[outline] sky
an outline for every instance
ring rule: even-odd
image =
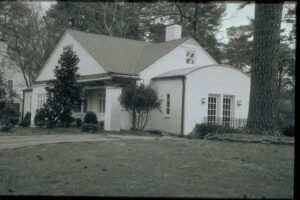
[[[246,6],[242,9],[238,9],[241,4],[242,3],[234,2],[226,2],[226,12],[224,17],[223,18],[223,22],[220,29],[219,33],[217,34],[217,38],[220,42],[224,42],[227,43],[228,39],[226,33],[226,29],[232,26],[236,26],[245,25],[249,24],[250,22],[249,18],[254,18],[254,7],[255,7],[254,3],[250,4]],[[52,1],[46,1],[44,2],[40,2],[42,6],[42,7],[45,11],[50,8],[51,4],[56,3]],[[292,3],[288,4],[284,4],[283,12],[283,16],[287,13],[288,9],[289,8],[293,8],[295,5],[295,3]],[[282,23],[282,28],[286,28],[286,34],[288,34],[292,27],[288,24],[284,23]]]

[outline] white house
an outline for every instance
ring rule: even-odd
[[[46,100],[45,87],[48,81],[54,78],[54,69],[64,48],[72,48],[77,54],[80,60],[78,65],[80,77],[78,82],[84,86],[84,94],[83,104],[74,111],[73,116],[82,118],[87,111],[92,111],[96,113],[99,121],[104,121],[104,129],[111,130],[130,129],[130,123],[128,114],[119,103],[118,98],[124,85],[133,81],[149,85],[156,90],[160,99],[162,99],[162,106],[161,111],[154,111],[146,129],[150,130],[158,130],[178,134],[189,134],[194,127],[196,123],[200,123],[204,120],[209,121],[221,120],[224,124],[230,124],[233,118],[246,118],[248,113],[250,86],[250,76],[233,67],[219,64],[191,37],[181,38],[181,26],[175,25],[166,28],[166,41],[158,44],[82,32],[71,30],[66,31],[39,73],[31,90],[24,91],[24,101],[25,108],[30,108],[33,123],[36,109],[42,107]]]
[[[14,61],[9,58],[7,51],[7,47],[6,43],[0,41],[0,72],[3,76],[4,82],[8,87],[8,89],[13,91],[16,94],[13,98],[13,105],[17,107],[19,111],[19,112],[23,114],[23,92],[21,91],[27,87],[24,75],[21,70],[16,64]]]

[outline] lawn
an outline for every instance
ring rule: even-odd
[[[59,134],[64,134],[68,135],[73,134],[85,134],[87,133],[80,130],[82,129],[78,128],[54,128],[48,129],[44,128],[32,127],[28,128],[20,127],[16,127],[9,130],[11,131],[5,132],[0,130],[0,136],[13,136],[20,135],[24,136],[29,135],[40,135]],[[159,134],[157,133],[152,133],[145,131],[130,131],[126,130],[118,131],[109,131],[99,130],[95,133],[88,132],[90,133],[87,134],[104,134],[102,135],[108,134],[112,134],[131,135],[135,135],[154,136],[159,136]]]
[[[252,198],[293,198],[294,170],[294,145],[282,145],[251,143],[227,142],[204,140],[175,140],[167,139],[146,141],[138,140],[131,140],[96,142],[68,143],[50,144],[27,147],[11,150],[0,150],[0,195],[33,195],[120,196],[143,197],[208,197],[231,198],[236,197],[241,198],[245,197]]]

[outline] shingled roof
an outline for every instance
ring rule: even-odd
[[[111,72],[125,74],[138,74],[150,65],[169,52],[187,40],[192,37],[186,37],[181,39],[173,40],[157,44],[148,42],[134,40],[108,36],[98,34],[94,34],[72,30],[68,29],[67,32],[71,34],[95,59],[107,72]]]

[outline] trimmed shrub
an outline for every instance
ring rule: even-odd
[[[31,118],[31,113],[29,112],[28,111],[25,115],[24,119],[20,122],[20,126],[25,127],[29,127],[30,126]]]
[[[98,128],[99,129],[97,124],[89,123],[83,123],[82,126],[82,131],[85,132],[93,132],[93,133],[97,132]]]
[[[18,123],[19,119],[19,113],[16,107],[8,104],[9,105],[5,105],[5,106],[0,112],[0,125],[2,130],[4,131],[8,131],[12,128]]]
[[[94,112],[88,111],[90,112],[87,112],[84,118],[84,123],[88,124],[92,123],[93,124],[98,124],[98,122],[96,114]]]
[[[55,111],[51,110],[46,104],[46,106],[42,108],[37,110],[36,113],[34,120],[34,124],[39,127],[42,128],[49,128],[54,127],[56,123],[54,117],[55,115],[52,113]]]
[[[82,121],[81,118],[77,118],[76,121],[76,125],[79,129],[82,125]]]
[[[189,138],[193,138],[202,139],[208,134],[223,133],[236,133],[240,131],[238,130],[228,126],[215,124],[210,124],[204,123],[206,124],[196,124],[196,125],[191,134],[188,135]]]

